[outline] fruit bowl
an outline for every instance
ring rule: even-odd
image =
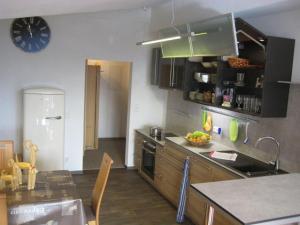
[[[200,131],[196,131],[192,133],[188,133],[185,138],[185,139],[190,145],[198,147],[203,146],[209,144],[211,140],[211,136],[208,134]]]

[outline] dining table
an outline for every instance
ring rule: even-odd
[[[82,200],[79,196],[76,189],[76,185],[73,180],[71,172],[64,170],[58,171],[46,171],[38,172],[36,179],[35,190],[27,190],[27,184],[25,183],[20,185],[18,189],[14,191],[10,190],[5,191],[7,199],[8,213],[8,221],[9,225],[86,225],[87,222]],[[26,175],[23,179],[26,180]]]

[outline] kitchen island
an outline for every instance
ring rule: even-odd
[[[248,179],[242,179],[207,183],[191,184],[191,187],[195,189],[198,193],[208,204],[214,208],[217,208],[237,222],[237,224],[252,224],[267,225],[300,223],[300,176],[299,172],[294,174],[290,174],[260,177]],[[213,218],[213,210],[210,211]]]

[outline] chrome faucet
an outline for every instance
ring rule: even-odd
[[[275,172],[276,171],[279,170],[279,162],[280,148],[280,144],[274,137],[270,136],[267,136],[259,138],[256,142],[255,147],[257,147],[261,141],[265,140],[269,140],[273,141],[276,145],[277,147],[277,151],[275,161],[270,161],[270,165],[271,163],[274,167]]]

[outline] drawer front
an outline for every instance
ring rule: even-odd
[[[188,155],[188,154],[178,149],[172,147],[168,145],[167,145],[162,151],[166,158],[173,161],[175,163],[180,167],[183,168],[185,158],[186,159]]]
[[[229,171],[218,166],[214,166],[210,167],[212,168],[212,177],[213,181],[221,181],[237,179],[241,179],[241,177]]]
[[[190,183],[192,184],[197,183],[208,182],[212,181],[212,171],[210,166],[205,160],[200,158],[201,157],[194,156],[191,158],[190,175]]]

